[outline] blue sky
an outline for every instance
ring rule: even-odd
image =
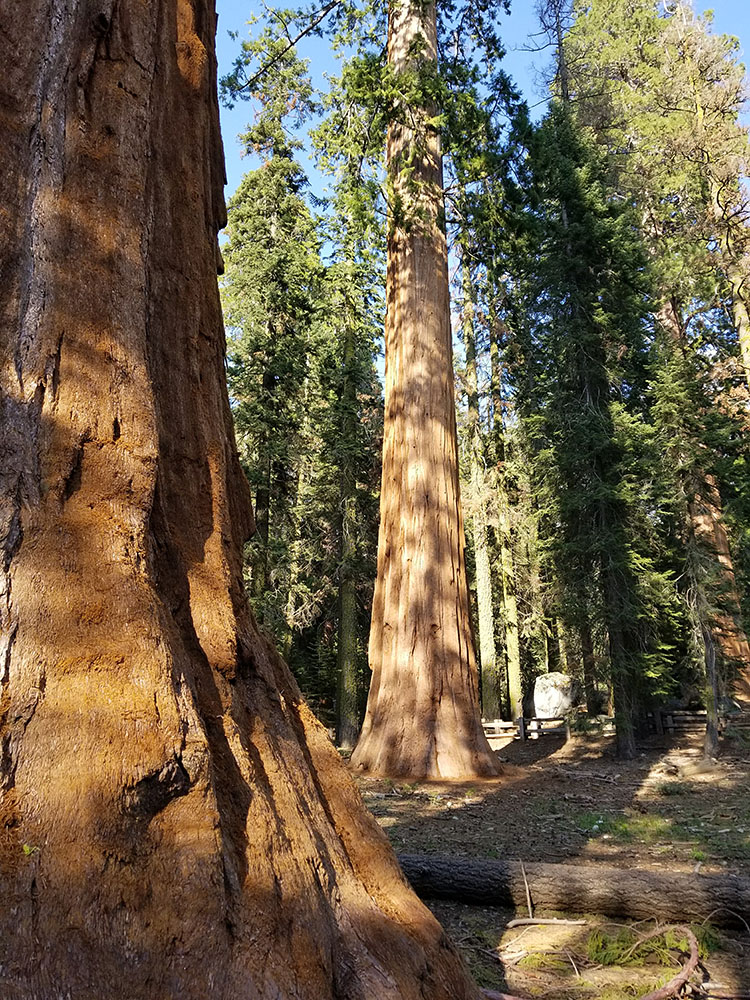
[[[546,53],[534,54],[522,49],[529,44],[529,35],[538,30],[532,0],[512,0],[511,15],[501,18],[504,25],[503,37],[507,51],[504,66],[531,105],[543,100],[543,92],[538,70],[546,62]],[[239,49],[239,41],[229,39],[228,31],[239,31],[241,38],[247,36],[246,22],[253,11],[262,9],[259,0],[216,0],[219,19],[217,42],[220,76],[228,71]],[[236,188],[243,174],[251,165],[241,157],[241,147],[236,137],[252,117],[252,106],[246,102],[239,102],[233,110],[222,109],[222,125],[228,180],[226,191],[227,199]],[[746,63],[750,63],[750,5],[747,0],[716,0],[712,3],[701,0],[694,0],[697,11],[714,10],[715,32],[733,34],[739,38]],[[310,60],[314,78],[324,71],[332,71],[333,65],[327,52],[325,39],[314,39],[304,53]],[[320,52],[320,60],[316,60],[316,52]]]

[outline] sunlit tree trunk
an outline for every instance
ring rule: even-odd
[[[402,103],[388,133],[387,162],[391,208],[388,242],[384,439],[377,580],[374,594],[369,654],[372,677],[365,722],[351,762],[365,772],[406,777],[465,777],[497,774],[500,767],[483,734],[480,717],[477,670],[471,627],[458,480],[447,257],[445,236],[440,143],[428,108]],[[413,70],[437,65],[435,4],[404,1],[390,7],[388,57],[395,78],[409,79]]]
[[[270,531],[271,480],[272,474],[271,447],[267,431],[260,436],[259,445],[261,456],[262,479],[258,484],[255,496],[255,522],[256,526],[252,564],[252,593],[255,600],[255,609],[257,615],[262,605],[262,600],[268,587],[268,551]],[[275,388],[275,380],[272,372],[264,371],[262,382],[265,395],[271,399]]]
[[[216,278],[218,230],[224,219],[214,51],[215,9],[201,0],[6,1],[3,13],[0,138],[4,165],[0,175],[0,451],[0,961],[3,996],[29,1000],[73,997],[77,1000],[256,1000],[359,998],[477,1000],[477,992],[436,922],[407,888],[388,846],[279,657],[258,634],[242,591],[242,546],[252,529],[248,492],[234,446],[224,375],[224,343]]]
[[[722,602],[727,611],[711,614],[711,621],[701,621],[700,630],[704,643],[707,635],[711,635],[724,661],[735,667],[734,691],[743,700],[750,701],[750,645],[742,625],[740,603],[727,531],[723,520],[721,496],[714,476],[702,473],[697,481],[685,485],[691,494],[687,503],[686,532],[690,538],[699,543],[707,555],[715,561],[722,586]],[[666,298],[658,314],[659,321],[677,350],[683,350],[684,332],[678,307],[671,298]],[[716,653],[706,647],[704,651],[706,663],[713,662]],[[704,594],[700,605],[707,604]]]
[[[288,582],[281,650],[284,658],[288,661],[293,646],[298,605],[298,591],[303,550],[302,527],[309,498],[309,482],[311,473],[309,457],[305,455],[301,458],[297,473],[294,500],[290,514],[290,533]]]

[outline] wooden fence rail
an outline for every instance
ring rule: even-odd
[[[571,717],[533,718],[520,718],[514,721],[500,720],[483,720],[484,731],[491,744],[510,737],[523,740],[535,739],[543,735],[557,735],[569,738],[571,730]],[[705,731],[707,716],[705,711],[698,711],[657,709],[648,713],[647,721],[650,729],[658,735]],[[603,716],[592,718],[582,715],[585,725],[581,727],[583,732],[609,733],[614,731],[614,718]],[[719,720],[719,731],[723,732],[727,725],[728,719],[722,715]],[[742,721],[737,722],[732,724],[742,726]],[[750,720],[744,724],[750,726]]]

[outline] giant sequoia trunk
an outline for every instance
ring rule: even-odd
[[[405,886],[395,860],[279,657],[258,637],[241,589],[241,549],[252,528],[247,489],[237,461],[223,376],[223,338],[216,277],[216,232],[223,220],[222,161],[215,90],[214,9],[206,0],[6,0],[3,11],[0,141],[4,160],[0,180],[0,402],[0,682],[0,994],[20,1000],[75,996],[76,1000],[260,1000],[264,998],[475,998],[478,994],[435,921]]]
[[[442,167],[439,141],[426,107],[401,106],[401,119],[389,128],[387,151],[392,210],[388,243],[384,442],[377,580],[374,595],[369,653],[372,677],[364,728],[351,762],[361,770],[377,774],[417,778],[494,775],[500,767],[483,734],[479,711],[477,670],[469,612],[469,597],[464,555],[464,536],[459,497],[446,242],[443,227]],[[406,74],[406,89],[415,86],[410,74],[437,63],[435,4],[404,0],[390,8],[388,57],[395,76]]]

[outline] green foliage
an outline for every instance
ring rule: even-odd
[[[256,616],[277,638],[313,707],[329,725],[333,720],[337,674],[336,653],[342,627],[337,597],[342,579],[356,577],[357,601],[352,648],[362,677],[377,514],[377,475],[381,400],[374,364],[379,320],[382,313],[379,236],[365,192],[348,178],[348,187],[340,182],[335,214],[314,217],[305,195],[308,181],[292,154],[299,145],[287,132],[310,93],[303,63],[289,50],[264,77],[258,116],[244,137],[250,151],[262,157],[261,167],[246,174],[230,204],[222,295],[229,336],[227,370],[240,454],[254,493],[257,533],[248,550],[249,584]],[[354,545],[343,542],[344,522]]]
[[[659,784],[655,786],[656,793],[662,796],[667,797],[676,796],[680,796],[687,793],[691,790],[690,785],[685,782],[671,780]]]
[[[739,119],[742,74],[735,41],[710,33],[710,18],[698,18],[680,1],[666,17],[653,0],[580,0],[569,23],[562,3],[542,4],[550,37],[565,29],[555,59],[555,102],[535,128],[503,71],[496,8],[483,2],[440,4],[439,63],[419,37],[402,72],[386,63],[386,5],[339,0],[320,8],[267,9],[223,84],[226,100],[251,97],[258,111],[243,140],[262,165],[247,175],[231,204],[223,297],[229,334],[228,373],[240,448],[255,495],[260,531],[249,552],[255,611],[283,644],[306,690],[330,721],[335,681],[339,583],[354,577],[358,592],[357,657],[362,678],[375,539],[380,398],[374,362],[383,309],[383,258],[386,228],[422,224],[417,162],[426,139],[439,131],[446,156],[446,226],[469,280],[456,296],[472,314],[458,419],[472,569],[476,511],[486,514],[497,649],[505,645],[513,589],[525,682],[550,667],[583,671],[588,695],[595,702],[612,683],[620,728],[632,745],[632,722],[646,704],[703,684],[704,626],[738,613],[714,549],[690,527],[697,503],[723,502],[738,586],[750,598],[750,421],[732,311],[738,274],[746,274],[750,251],[743,180],[747,172],[747,134]],[[316,94],[294,43],[298,36],[326,34],[342,65],[324,95]],[[327,204],[309,198],[298,156],[301,128],[313,122],[312,146],[335,191]],[[386,176],[383,153],[388,129],[400,124],[414,132],[410,150]]]
[[[655,961],[664,966],[674,965],[672,951],[689,952],[690,948],[687,937],[673,928],[666,929],[662,934],[646,935],[634,929],[622,928],[611,934],[600,928],[595,928],[587,939],[587,958],[594,964],[606,966],[639,967],[646,963]],[[691,925],[691,929],[698,941],[700,958],[704,960],[720,947],[720,937],[711,925]]]

